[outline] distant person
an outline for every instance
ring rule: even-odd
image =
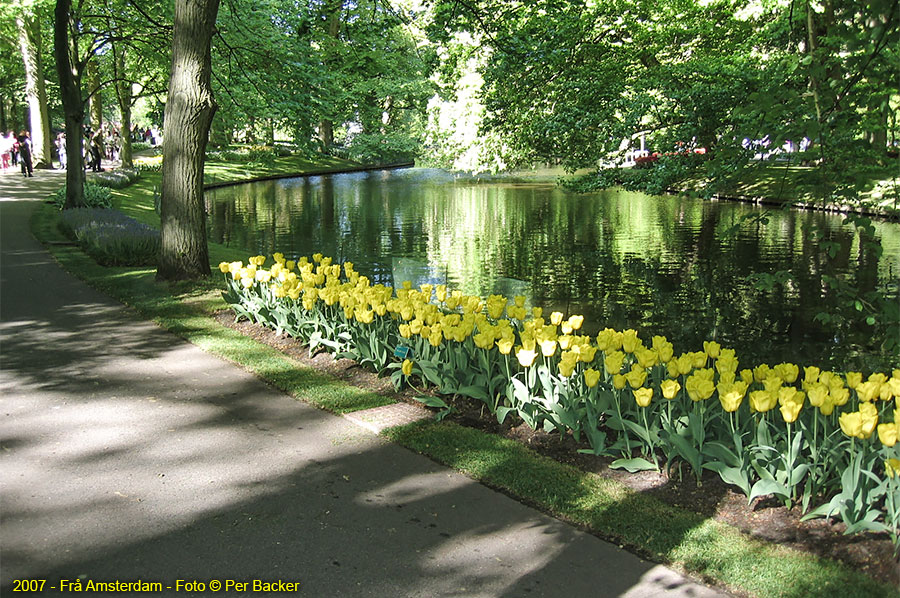
[[[14,140],[7,136],[0,135],[0,163],[2,163],[2,168],[5,170],[9,168],[11,159],[11,153],[14,142]]]
[[[55,142],[57,149],[59,157],[60,166],[60,170],[65,170],[67,165],[66,142],[66,138],[64,132],[59,133]]]
[[[11,163],[14,168],[18,165],[18,147],[17,140],[16,136],[11,129],[8,133],[8,139],[10,143],[10,151]]]
[[[33,177],[32,152],[32,143],[30,137],[30,133],[26,130],[22,130],[22,131],[17,139],[17,146],[19,157],[19,162],[21,166],[21,171],[24,177]]]
[[[97,130],[91,137],[90,147],[91,161],[90,165],[93,172],[99,172],[103,170],[101,166],[102,162],[102,134],[100,130]]]

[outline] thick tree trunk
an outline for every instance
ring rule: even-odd
[[[16,20],[26,79],[26,96],[30,109],[30,125],[33,148],[33,162],[35,168],[52,168],[52,148],[50,134],[49,116],[41,53],[40,28],[32,12],[34,7],[25,7]]]
[[[81,96],[81,74],[73,60],[74,56],[76,61],[78,54],[76,41],[69,33],[76,30],[72,21],[70,0],[57,0],[54,25],[54,52],[60,84],[60,91],[65,117],[67,160],[65,209],[84,206],[84,160],[82,155],[83,139],[84,102]]]
[[[161,203],[161,228],[162,244],[157,273],[157,279],[174,280],[204,277],[210,274],[203,188],[204,158],[212,118],[216,109],[211,87],[211,40],[220,0],[176,0],[173,36],[172,62],[164,124],[163,165]]]
[[[322,146],[323,153],[330,154],[334,144],[333,121],[323,119],[319,124],[319,135]]]

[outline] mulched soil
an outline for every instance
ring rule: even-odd
[[[877,580],[900,587],[900,560],[894,557],[893,545],[886,533],[843,535],[845,527],[842,523],[819,519],[802,523],[799,509],[786,509],[781,503],[770,498],[755,499],[749,506],[745,497],[731,488],[709,471],[698,484],[688,471],[679,479],[655,472],[630,473],[610,468],[611,459],[577,453],[587,445],[576,443],[572,437],[532,430],[524,424],[498,424],[492,415],[484,415],[476,401],[457,397],[442,397],[457,410],[447,418],[457,423],[495,433],[518,441],[539,453],[586,471],[615,480],[637,491],[648,493],[666,503],[723,521],[756,538],[843,562]],[[408,389],[397,394],[387,377],[379,377],[350,360],[334,358],[323,351],[311,356],[306,347],[290,337],[277,335],[270,329],[245,321],[235,323],[231,312],[222,312],[216,316],[218,322],[279,350],[296,360],[353,385],[422,407],[413,397],[423,394]]]

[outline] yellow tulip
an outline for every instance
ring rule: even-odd
[[[637,335],[637,330],[629,329],[623,332],[622,348],[625,353],[629,354],[634,352],[641,344],[641,342]]]
[[[829,394],[829,398],[825,401],[823,403],[819,408],[820,412],[825,416],[830,416],[833,412],[835,407],[835,403],[831,400],[831,396]]]
[[[562,359],[559,363],[558,368],[561,375],[568,378],[572,375],[577,364],[577,360],[567,359]]]
[[[786,423],[791,423],[795,422],[803,405],[802,400],[788,400],[781,404],[780,410],[783,418]]]
[[[882,444],[888,447],[892,447],[897,443],[898,437],[898,426],[894,423],[877,424],[877,430],[878,438]]]
[[[675,380],[669,380],[667,379],[661,383],[660,387],[664,398],[668,400],[674,399],[677,395],[681,388],[681,386],[679,382]]]
[[[750,403],[751,411],[756,412],[764,413],[774,408],[777,404],[777,394],[764,390],[758,390],[750,393],[749,399]]]
[[[862,422],[862,429],[867,439],[874,431],[878,421],[878,411],[874,404],[870,403],[862,403],[859,407],[859,413],[861,414]]]
[[[821,407],[830,395],[829,388],[825,385],[817,382],[815,385],[808,388],[808,396],[811,405],[815,407]]]
[[[881,384],[875,381],[870,380],[856,385],[856,390],[860,401],[869,402],[873,400],[879,396]]]
[[[600,378],[600,372],[592,368],[587,368],[584,372],[585,383],[587,387],[591,388],[595,387],[598,383]]]
[[[639,366],[638,364],[634,364],[629,372],[624,376],[632,388],[640,388],[644,383],[647,377],[647,371]]]
[[[802,404],[805,398],[805,394],[793,387],[781,387],[778,391],[778,398],[779,404],[783,405],[788,402],[798,402]]]
[[[493,347],[494,343],[494,339],[493,335],[489,332],[481,332],[473,336],[473,339],[477,347],[485,350],[489,350]]]
[[[556,353],[557,345],[557,340],[548,339],[540,342],[541,354],[545,357],[552,357]]]
[[[721,350],[721,345],[714,341],[704,341],[703,344],[704,351],[707,356],[713,359],[718,358]]]
[[[230,270],[230,263],[226,262],[220,262],[219,267],[220,271],[224,274],[224,273],[228,273]]]
[[[837,406],[843,406],[848,402],[849,398],[849,389],[844,387],[839,388],[831,388],[829,395],[829,398],[832,403]]]
[[[692,370],[694,366],[693,362],[693,358],[690,353],[685,353],[678,357],[677,362],[678,371],[680,375],[686,375]]]
[[[753,369],[753,374],[755,382],[763,382],[768,376],[770,371],[770,367],[766,364],[761,364]]]
[[[516,351],[516,356],[519,363],[522,367],[530,367],[533,363],[536,357],[537,353],[533,350],[528,350],[523,347],[519,347]]]
[[[673,345],[667,342],[658,348],[653,348],[657,351],[659,362],[662,363],[667,363],[672,359],[673,355]]]
[[[539,307],[533,307],[532,310],[532,317],[535,319],[541,319],[542,317],[543,312],[543,308]],[[524,307],[520,308],[520,309],[524,310]],[[525,316],[523,315],[522,320]]]
[[[411,376],[412,374],[413,363],[410,359],[405,359],[402,364],[401,369],[402,373],[407,376]]]
[[[788,363],[781,363],[774,367],[776,375],[788,383],[793,384],[799,376],[799,368],[797,365]]]
[[[848,387],[855,390],[862,381],[862,374],[859,372],[848,372],[846,375],[846,382]]]
[[[609,353],[605,356],[604,363],[608,374],[615,374],[620,373],[624,360],[625,354],[619,351],[614,351]]]
[[[719,389],[719,397],[720,403],[726,412],[735,412],[739,408],[746,393],[746,385],[742,381],[729,386],[727,389]]]
[[[891,458],[886,460],[885,461],[885,471],[886,475],[890,478],[900,475],[900,459]]]
[[[900,398],[900,378],[892,377],[884,386],[889,387],[892,394],[894,398]]]
[[[614,388],[618,390],[623,390],[626,384],[626,379],[624,375],[620,374],[614,374],[612,377],[612,383]]]
[[[678,361],[675,359],[670,359],[666,364],[667,376],[672,379],[677,378],[680,374],[678,366]]]
[[[508,355],[511,351],[514,343],[512,339],[502,339],[497,342],[498,350],[504,355]]]
[[[721,372],[718,380],[718,384],[724,384],[730,386],[735,382],[736,374],[732,371],[727,371],[725,372]]]
[[[849,437],[863,439],[867,437],[862,432],[862,416],[860,412],[849,412],[839,415],[839,424],[843,433]]]
[[[563,315],[560,311],[556,311],[551,313],[550,318],[550,322],[555,326],[559,326],[563,319]]]
[[[632,391],[638,406],[643,408],[648,407],[651,403],[653,392],[652,388],[643,387]]]
[[[568,322],[573,330],[578,330],[582,327],[584,320],[584,315],[573,315],[569,317]]]
[[[650,368],[658,363],[658,355],[656,351],[652,349],[638,348],[635,352],[635,356],[637,359],[642,368]]]

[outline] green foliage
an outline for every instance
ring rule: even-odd
[[[385,164],[407,162],[414,160],[419,150],[420,144],[419,140],[403,132],[398,132],[384,135],[379,133],[371,134],[361,133],[353,137],[348,149],[350,159],[365,164]]]
[[[84,186],[84,200],[86,208],[112,208],[112,194],[110,188],[93,182],[87,182]],[[52,195],[51,201],[58,209],[62,210],[65,206],[66,190],[65,184]]]

